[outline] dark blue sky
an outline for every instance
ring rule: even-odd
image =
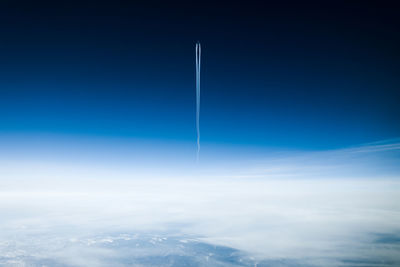
[[[138,4],[134,1],[121,2],[117,1],[70,2],[2,1],[0,7],[0,134],[28,134],[47,133],[79,136],[124,137],[195,142],[195,43],[198,39],[202,44],[202,91],[201,122],[202,142],[209,143],[304,149],[335,148],[393,138],[400,136],[400,26],[397,7],[388,5],[367,5],[361,2],[352,4],[335,2],[330,5],[312,4],[278,4],[244,2],[209,3],[203,2]]]

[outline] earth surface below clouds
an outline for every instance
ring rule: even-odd
[[[153,235],[137,234],[133,235],[127,234],[115,234],[90,237],[80,239],[72,238],[68,240],[41,240],[50,243],[46,244],[48,251],[44,252],[33,247],[21,247],[17,248],[18,244],[10,242],[2,242],[2,255],[0,262],[2,266],[79,266],[83,265],[120,266],[309,266],[290,260],[257,260],[236,249],[224,246],[212,245],[194,237],[186,236]],[[39,237],[35,237],[36,243]]]
[[[42,267],[81,266],[259,266],[322,266],[326,264],[340,266],[399,266],[400,262],[392,262],[379,259],[366,258],[360,259],[319,259],[320,264],[316,264],[314,258],[311,264],[308,259],[256,259],[242,251],[226,246],[214,245],[192,236],[156,234],[152,235],[146,234],[120,234],[102,235],[89,237],[62,239],[48,237],[30,236],[23,243],[2,241],[1,246],[0,266],[38,266]],[[397,247],[400,243],[400,236],[376,235],[375,245],[382,245],[390,249],[390,246]]]
[[[266,178],[230,177],[208,178],[194,177],[190,179],[183,177],[172,178],[124,179],[119,175],[106,174],[106,178],[85,178],[86,168],[82,173],[56,179],[25,179],[11,176],[7,179],[0,179],[0,266],[11,267],[33,267],[72,266],[76,267],[169,266],[294,266],[353,267],[400,266],[400,198],[400,183],[399,179],[335,178],[283,178]],[[9,172],[14,174],[16,166]],[[54,173],[63,173],[55,169]],[[93,171],[93,177],[99,173]]]

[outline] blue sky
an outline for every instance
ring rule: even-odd
[[[101,137],[123,137],[153,140],[195,142],[195,88],[194,43],[200,39],[203,48],[201,122],[202,142],[211,144],[246,145],[269,148],[314,150],[339,148],[395,138],[400,135],[398,120],[399,79],[398,26],[393,20],[396,14],[388,8],[350,5],[349,12],[337,6],[313,5],[271,5],[267,8],[255,5],[215,5],[211,8],[193,6],[157,5],[156,9],[146,5],[124,4],[110,6],[100,2],[96,5],[37,4],[27,3],[23,7],[6,1],[2,9],[2,19],[9,27],[1,29],[0,98],[0,134],[52,134]]]
[[[249,265],[309,266],[400,265],[400,236],[400,107],[400,43],[398,10],[386,3],[315,3],[300,1],[273,3],[268,1],[222,2],[142,3],[135,1],[5,1],[0,2],[0,218],[0,266],[22,265],[105,266],[121,266],[155,260],[155,265],[179,259],[202,266]],[[201,142],[200,161],[196,164],[195,93],[195,43],[199,40],[202,46],[201,117]],[[219,249],[228,259],[213,253]]]

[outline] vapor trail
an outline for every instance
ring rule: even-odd
[[[200,145],[200,77],[201,57],[201,47],[200,42],[197,42],[196,45],[196,121],[197,141],[197,150],[196,159],[197,163],[199,161]]]

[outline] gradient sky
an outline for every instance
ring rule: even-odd
[[[400,28],[399,9],[386,3],[370,5],[362,2],[334,1],[330,4],[299,1],[273,1],[212,3],[196,1],[154,3],[134,1],[33,1],[1,0],[0,8],[0,266],[111,266],[166,264],[205,266],[277,266],[400,266]],[[201,132],[200,162],[196,164],[195,44],[198,40],[202,45]],[[191,250],[191,242],[197,242],[200,249]]]
[[[332,149],[400,137],[400,89],[400,52],[398,10],[388,5],[368,5],[364,3],[342,4],[336,2],[329,5],[296,3],[258,5],[250,2],[222,4],[200,2],[139,4],[135,1],[124,3],[95,1],[91,2],[71,2],[1,1],[0,9],[0,134],[15,135],[54,134],[93,137],[117,137],[180,142],[195,142],[195,43],[198,39],[202,44],[202,84],[201,129],[203,143],[314,150],[319,149]]]

